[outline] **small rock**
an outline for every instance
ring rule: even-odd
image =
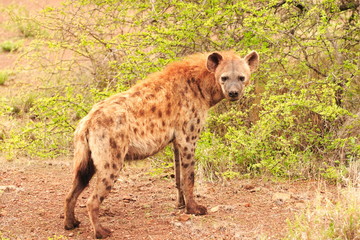
[[[247,207],[251,207],[251,204],[249,203],[247,203],[243,206]]]
[[[183,214],[179,216],[178,219],[178,220],[182,222],[186,222],[187,221],[191,218],[190,215],[184,214]]]
[[[136,201],[136,199],[135,199],[130,196],[124,196],[123,199],[124,202],[128,203],[132,201]]]
[[[278,193],[274,193],[272,197],[272,200],[276,202],[276,201],[280,201],[284,202],[290,199],[291,198],[291,194],[287,193],[283,193],[277,192]]]
[[[8,193],[14,191],[20,190],[22,189],[15,187],[17,186],[11,185],[7,185],[9,186],[0,186],[0,191],[2,191],[6,193]]]
[[[174,223],[173,223],[175,227],[181,227],[183,224],[180,222],[175,221]]]
[[[74,236],[74,233],[68,233],[70,234],[67,236],[72,237]]]
[[[255,188],[250,190],[250,192],[257,192],[261,191],[261,188],[259,187],[255,187]]]
[[[246,190],[251,190],[255,188],[255,185],[253,184],[246,184],[242,187]]]
[[[211,208],[209,212],[214,213],[218,211],[219,211],[220,208],[219,204],[218,206],[214,206],[216,207]]]

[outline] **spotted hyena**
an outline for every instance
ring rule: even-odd
[[[153,74],[127,91],[115,95],[95,105],[86,117],[81,120],[75,132],[74,147],[75,145],[74,162],[75,175],[72,188],[66,199],[65,208],[65,229],[72,229],[78,226],[80,222],[75,218],[74,209],[78,197],[96,172],[97,176],[95,189],[87,201],[87,209],[96,238],[104,238],[110,235],[110,231],[102,226],[99,221],[99,208],[101,203],[109,193],[126,159],[142,159],[150,156],[158,152],[171,142],[173,144],[175,156],[175,173],[177,192],[177,208],[185,207],[188,214],[202,215],[207,213],[207,208],[196,203],[193,192],[194,184],[195,146],[209,109],[224,98],[234,101],[239,99],[243,93],[244,87],[250,83],[250,75],[258,68],[259,60],[258,54],[252,51],[242,59],[232,51],[207,54],[197,54],[189,56],[182,60],[169,65],[163,70]]]

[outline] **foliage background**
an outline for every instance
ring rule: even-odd
[[[33,157],[52,158],[72,154],[72,135],[77,123],[90,109],[94,103],[117,92],[125,90],[152,72],[161,70],[164,65],[188,54],[228,49],[233,49],[243,56],[251,50],[257,50],[261,57],[261,68],[253,77],[253,83],[247,90],[247,94],[239,103],[233,104],[225,101],[213,108],[197,149],[198,172],[208,178],[249,176],[260,174],[295,178],[322,177],[334,181],[350,178],[357,169],[360,154],[359,136],[360,130],[360,113],[359,44],[360,38],[359,4],[356,0],[294,1],[231,1],[209,0],[205,1],[123,0],[80,0],[66,2],[59,8],[46,8],[38,16],[29,16],[25,13],[9,8],[5,11],[24,33],[24,37],[32,38],[31,44],[23,48],[23,61],[29,63],[25,69],[16,69],[16,73],[25,72],[37,82],[22,95],[11,99],[5,97],[1,98],[0,114],[6,122],[0,125],[0,150],[9,159],[22,155]],[[154,164],[160,166],[171,166],[170,151],[165,151]]]

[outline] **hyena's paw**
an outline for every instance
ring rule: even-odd
[[[75,228],[79,227],[80,223],[81,222],[76,219],[72,219],[74,220],[65,220],[64,227],[67,230],[71,230]]]
[[[188,206],[187,209],[187,213],[190,214],[199,215],[203,215],[207,214],[207,208],[205,206],[199,205],[194,205],[192,206]]]
[[[95,238],[98,239],[103,239],[109,237],[111,234],[111,230],[108,229],[101,226],[99,228],[95,230]]]

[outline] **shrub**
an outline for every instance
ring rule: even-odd
[[[9,76],[8,71],[0,71],[0,85],[4,85],[7,80],[8,80]]]
[[[0,46],[2,50],[2,51],[7,52],[14,52],[18,50],[23,44],[23,42],[21,41],[15,41],[17,42],[11,41],[5,41],[1,43],[0,42]]]

